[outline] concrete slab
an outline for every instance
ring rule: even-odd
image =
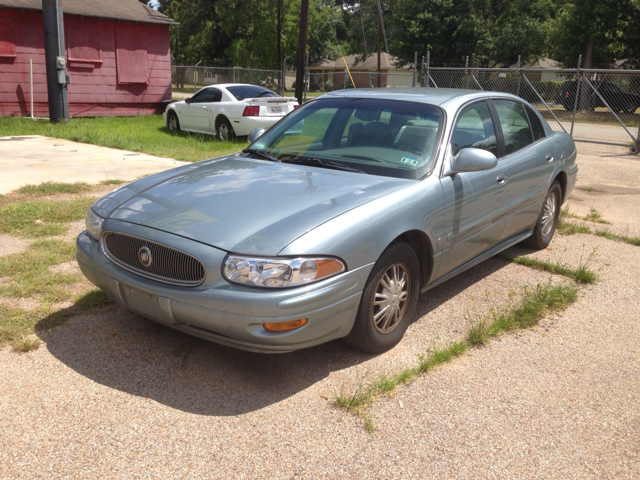
[[[119,179],[130,181],[142,176],[182,165],[186,163],[174,160],[141,153],[40,136],[14,136],[12,137],[0,137],[0,194],[6,194],[26,184],[38,184],[45,181],[66,182],[85,182],[95,184],[107,179]]]

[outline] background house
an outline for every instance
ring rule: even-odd
[[[71,82],[68,86],[69,111],[71,116],[123,116],[155,113],[161,108],[162,102],[171,100],[171,71],[169,37],[169,25],[177,25],[175,21],[136,0],[65,0],[63,5],[66,54]],[[42,9],[42,0],[0,0],[0,116],[30,115],[29,60],[33,61],[34,116],[48,116],[48,107]]]
[[[356,88],[369,88],[377,85],[377,54],[372,54],[362,61],[356,61],[357,55],[348,55],[343,58],[339,57],[334,60],[324,59],[309,65],[309,78],[310,90],[316,90],[315,86],[328,81],[332,82],[334,89],[348,88],[351,83],[345,68],[345,60],[348,66]],[[413,68],[398,69],[393,67],[399,60],[385,52],[381,52],[381,73],[380,86],[387,87],[403,87],[412,86],[413,74]]]

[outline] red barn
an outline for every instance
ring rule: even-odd
[[[71,78],[68,88],[69,111],[71,116],[124,116],[156,113],[163,107],[161,102],[171,100],[171,71],[169,37],[169,25],[178,25],[175,21],[136,0],[64,0],[63,5],[67,71]],[[0,0],[0,116],[30,115],[30,59],[33,64],[33,96],[35,116],[48,116],[48,106],[42,9],[42,0]]]

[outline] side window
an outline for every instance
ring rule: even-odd
[[[221,92],[216,89],[207,89],[199,92],[191,98],[191,103],[210,103],[220,101],[221,96]]]
[[[452,154],[455,155],[463,148],[467,148],[471,147],[486,150],[497,156],[498,154],[494,125],[486,102],[482,101],[470,105],[464,108],[460,113],[457,120],[452,134],[451,145]]]
[[[536,141],[546,136],[542,125],[538,116],[529,106],[525,106],[531,126],[533,131],[534,141]]]
[[[516,101],[504,100],[494,100],[493,102],[497,111],[503,133],[505,144],[505,154],[508,155],[517,151],[533,143],[533,135],[523,105]]]

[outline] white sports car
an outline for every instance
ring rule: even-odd
[[[168,105],[163,115],[164,120],[169,128],[175,130],[182,130],[216,135],[222,140],[232,139],[236,136],[247,136],[254,128],[262,128],[267,129],[291,111],[298,107],[298,101],[294,98],[284,98],[263,87],[249,84],[220,84],[204,87],[191,97],[183,101],[175,102]]]

